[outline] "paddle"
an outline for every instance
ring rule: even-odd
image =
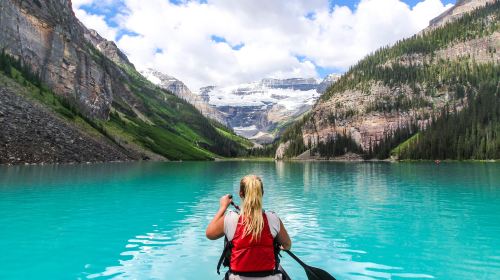
[[[284,251],[288,254],[303,267],[309,280],[337,280],[327,272],[321,269],[307,265],[302,261],[294,254],[291,251],[287,250],[282,250]],[[231,204],[238,212],[241,208],[233,202],[231,202]],[[229,198],[232,199],[233,195],[229,195]]]
[[[240,207],[237,205],[232,201],[231,200],[231,205],[238,211],[240,211]],[[229,198],[231,199],[234,197],[230,194],[229,193]]]
[[[321,269],[307,265],[302,261],[294,254],[290,251],[286,250],[283,250],[287,253],[296,261],[303,267],[309,280],[337,280],[327,272]]]

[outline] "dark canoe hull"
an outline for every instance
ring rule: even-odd
[[[282,280],[291,280],[291,278],[287,273],[281,266],[280,264],[279,269],[281,271],[282,275]],[[225,279],[224,277],[223,280]]]
[[[283,268],[280,267],[280,271],[281,271],[283,276],[282,279],[283,280],[291,280],[291,278],[286,272]]]

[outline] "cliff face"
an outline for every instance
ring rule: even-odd
[[[464,14],[473,11],[473,10],[484,6],[489,3],[493,3],[497,0],[458,0],[455,5],[448,10],[442,13],[442,14],[430,21],[429,27],[423,31],[429,31],[436,28],[444,25],[449,22],[450,22],[459,18]]]
[[[27,85],[32,74],[22,77],[13,77],[10,70],[0,69],[10,78],[31,88],[31,91],[46,92],[45,86],[58,97],[51,103],[44,103],[47,107],[56,108],[62,104],[72,113],[67,118],[67,123],[77,129],[76,123],[84,121],[99,133],[110,141],[110,145],[137,155],[133,158],[166,159],[211,159],[218,155],[231,156],[243,152],[241,145],[229,139],[212,124],[191,106],[171,93],[161,89],[151,83],[138,73],[135,68],[113,42],[105,40],[94,31],[88,29],[75,17],[70,0],[1,0],[0,5],[0,49],[3,53],[20,61],[24,66],[6,65],[22,72],[26,68],[41,78],[41,85]],[[2,53],[3,61],[9,64],[9,60]],[[37,96],[44,102],[48,100],[42,96]],[[57,129],[50,132],[57,134]],[[107,160],[115,160],[112,156]],[[221,148],[223,142],[225,147]]]
[[[478,92],[474,84],[476,77],[484,68],[485,73],[494,72],[500,61],[500,34],[498,22],[498,4],[490,5],[487,12],[474,14],[460,21],[461,16],[475,8],[485,6],[488,1],[459,1],[455,7],[431,22],[431,27],[425,31],[390,48],[384,48],[362,60],[348,72],[332,87],[328,90],[313,107],[311,113],[300,127],[302,139],[305,146],[324,143],[340,134],[347,134],[365,151],[378,144],[387,134],[415,120],[420,127],[424,127],[430,122],[430,116],[446,106],[460,110],[468,93]]]
[[[58,94],[74,101],[89,117],[107,118],[114,93],[117,89],[110,72],[105,65],[98,64],[91,51],[87,42],[83,40],[85,31],[82,25],[73,15],[70,1],[59,0],[35,1],[5,0],[0,3],[0,49],[20,59],[25,63],[29,64],[33,70],[41,75],[43,81],[48,85]]]

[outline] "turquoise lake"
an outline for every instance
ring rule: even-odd
[[[0,167],[0,279],[222,279],[216,273],[216,265],[224,240],[210,241],[204,237],[205,227],[217,209],[219,197],[227,193],[238,194],[238,182],[242,176],[253,172],[263,178],[265,190],[264,208],[277,212],[291,235],[294,252],[308,264],[325,269],[338,279],[500,279],[500,163],[444,163],[437,165],[430,163],[348,163],[314,162],[295,163],[273,162],[192,162],[188,163],[126,163],[79,165]],[[291,258],[283,254],[282,265],[294,279],[306,279],[304,272]]]

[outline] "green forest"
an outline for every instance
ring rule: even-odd
[[[452,60],[437,59],[434,52],[451,44],[488,36],[500,30],[500,2],[496,1],[472,12],[455,21],[430,31],[400,41],[391,47],[384,47],[369,55],[352,67],[322,95],[319,102],[327,101],[333,96],[348,90],[358,90],[369,96],[373,84],[378,83],[393,89],[393,95],[374,99],[363,112],[355,108],[344,108],[343,104],[337,103],[333,114],[329,115],[326,121],[333,126],[339,121],[354,117],[359,114],[375,112],[384,113],[415,111],[420,113],[407,123],[400,123],[394,131],[386,131],[381,139],[370,139],[370,146],[363,151],[347,133],[341,133],[333,136],[322,142],[316,147],[305,147],[302,135],[302,129],[315,130],[312,114],[307,115],[288,129],[280,141],[291,143],[284,156],[291,158],[308,150],[324,158],[339,156],[347,152],[362,154],[365,159],[385,159],[392,156],[401,159],[500,159],[498,106],[499,102],[498,89],[500,85],[500,66],[496,63],[479,63],[468,54]],[[446,92],[448,100],[444,108],[436,108],[433,99]],[[411,57],[413,54],[421,58],[419,63],[412,63],[412,59],[400,64],[399,59]],[[422,128],[418,122],[429,118],[430,124]],[[488,53],[492,56],[496,54],[497,48],[488,48]]]
[[[391,87],[398,85],[407,84],[416,89],[416,84],[424,82],[431,88],[445,84],[450,84],[456,81],[467,81],[469,73],[472,77],[477,77],[477,71],[486,71],[498,77],[498,65],[484,66],[490,70],[476,68],[469,62],[474,59],[470,57],[457,61],[434,61],[434,52],[451,44],[486,36],[498,31],[500,27],[500,21],[496,20],[500,17],[500,0],[488,5],[483,8],[474,11],[453,22],[421,35],[416,35],[398,42],[394,46],[381,48],[363,59],[350,69],[321,96],[321,100],[327,100],[334,94],[350,89],[357,89],[367,91],[370,87],[373,81],[380,81]],[[396,63],[392,63],[390,68],[382,66],[389,61],[397,61],[398,58],[412,54],[431,55],[431,60],[422,65],[410,65],[406,66]],[[487,50],[493,54],[497,52],[495,48]]]
[[[456,109],[444,108],[439,115],[439,117],[433,118],[429,127],[417,134],[408,144],[394,150],[394,154],[401,159],[450,159],[461,160],[472,159],[477,160],[500,159],[500,92],[498,83],[493,82],[481,84],[479,91],[475,96],[470,95],[468,99],[468,103],[463,110],[457,111]]]

